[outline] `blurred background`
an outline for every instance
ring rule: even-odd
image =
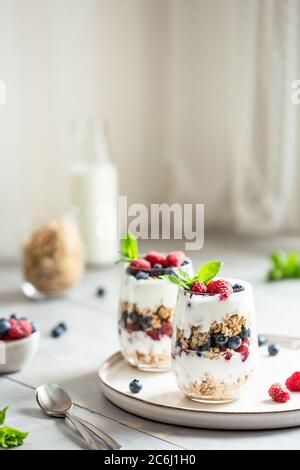
[[[292,82],[300,78],[300,0],[253,0],[246,2],[232,0],[0,0],[0,79],[6,82],[6,105],[0,105],[0,209],[1,219],[0,260],[17,260],[21,238],[23,219],[41,214],[46,218],[63,211],[70,203],[70,168],[78,156],[80,144],[75,123],[96,117],[105,119],[112,157],[117,169],[120,194],[127,195],[129,203],[178,202],[204,203],[206,229],[270,237],[279,233],[299,234],[300,228],[299,150],[300,106],[291,102]]]

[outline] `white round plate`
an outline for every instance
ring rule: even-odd
[[[161,422],[183,426],[212,429],[244,430],[280,428],[300,426],[300,392],[291,394],[291,399],[285,404],[276,403],[268,397],[268,388],[275,382],[284,383],[287,377],[300,368],[300,338],[296,338],[268,335],[268,342],[275,342],[281,345],[281,351],[276,357],[269,357],[266,346],[259,348],[260,355],[259,365],[242,396],[238,401],[224,404],[205,404],[196,402],[184,397],[177,387],[175,377],[172,372],[142,372],[130,366],[123,358],[120,352],[114,354],[103,363],[99,371],[100,382],[103,393],[112,403],[129,412],[142,417]],[[141,392],[135,395],[130,392],[128,386],[130,381],[135,378],[139,379],[143,385]]]

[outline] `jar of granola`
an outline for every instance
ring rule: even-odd
[[[173,272],[172,266],[166,266],[167,256],[151,252],[144,257],[134,260],[125,269],[121,285],[119,317],[119,336],[121,352],[127,361],[132,365],[144,370],[166,370],[171,368],[171,340],[173,332],[173,323],[178,289],[176,285],[170,284],[159,277]],[[176,263],[176,257],[180,254],[180,260],[177,264],[192,275],[192,263],[182,252],[174,252],[169,255],[170,262]]]
[[[257,339],[255,321],[255,311],[252,287],[248,282],[232,279],[225,279],[226,284],[230,286],[230,294],[222,295],[222,288],[220,294],[190,292],[180,287],[177,301],[172,344],[172,366],[176,375],[178,386],[186,396],[192,399],[205,402],[225,402],[234,400],[238,398],[241,390],[248,380],[255,366],[257,355]]]
[[[34,229],[23,244],[22,257],[22,269],[25,282],[38,292],[44,295],[54,295],[61,294],[75,285],[81,279],[83,272],[83,257],[82,246],[76,218],[76,212],[73,210],[61,216],[41,225]]]

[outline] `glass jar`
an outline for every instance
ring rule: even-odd
[[[178,290],[177,286],[162,280],[157,276],[171,273],[170,268],[161,269],[157,270],[153,268],[137,275],[137,271],[127,267],[124,273],[121,285],[119,316],[119,338],[121,351],[126,360],[132,365],[144,370],[168,370],[171,366],[171,340],[173,332],[173,322]],[[182,268],[192,275],[192,262],[188,259]]]
[[[176,375],[177,382],[180,389],[188,398],[204,402],[225,402],[237,399],[242,388],[247,382],[253,371],[257,358],[257,338],[255,320],[255,311],[252,287],[249,283],[239,280],[227,279],[232,285],[241,286],[226,300],[221,300],[219,295],[195,294],[191,295],[180,287],[177,302],[172,343],[172,367]]]
[[[53,219],[33,229],[23,244],[22,249],[22,268],[26,289],[23,287],[23,292],[37,292],[44,295],[56,295],[61,294],[68,290],[78,283],[82,277],[84,268],[82,244],[77,223],[77,211],[74,209],[58,217]]]

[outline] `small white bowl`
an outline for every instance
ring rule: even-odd
[[[3,347],[5,352],[5,364],[1,364],[1,360],[0,363],[0,374],[6,374],[13,373],[19,371],[33,358],[37,351],[39,343],[40,337],[39,331],[36,331],[28,337],[22,339],[4,342],[2,341],[0,345],[0,361],[3,356]]]

